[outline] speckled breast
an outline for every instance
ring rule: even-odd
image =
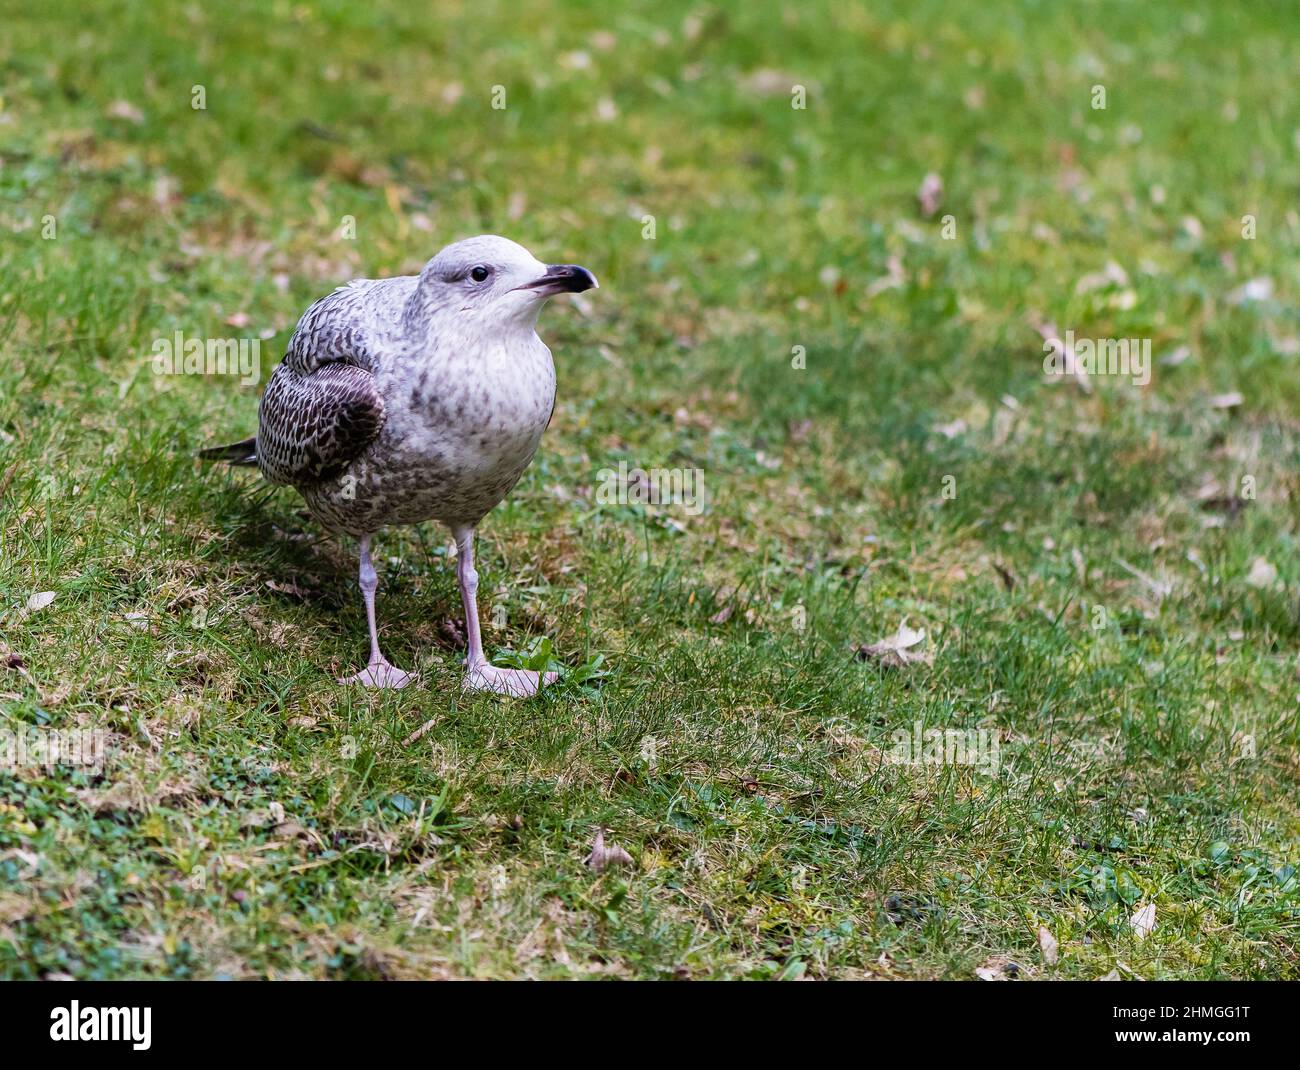
[[[450,525],[475,524],[507,495],[532,461],[549,420],[555,400],[555,376],[549,350],[534,337],[535,346],[440,363],[442,375],[426,373],[424,367],[398,369],[377,378],[385,399],[385,423],[380,435],[371,448],[339,477],[303,491],[313,514],[329,529],[356,535],[371,533],[384,526],[437,520]]]

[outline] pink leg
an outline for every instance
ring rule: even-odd
[[[397,689],[404,687],[413,679],[412,675],[391,665],[382,655],[378,642],[375,609],[375,595],[378,585],[378,578],[372,563],[369,550],[371,536],[365,536],[360,541],[360,558],[359,581],[366,608],[370,640],[370,656],[367,668],[352,677],[340,678],[338,683],[359,683],[368,688]]]
[[[465,614],[468,649],[467,666],[471,669],[487,662],[483,652],[476,600],[478,576],[474,566],[474,530],[470,528],[459,528],[452,531],[457,545],[457,576]]]
[[[541,679],[536,671],[499,668],[488,663],[483,651],[476,600],[478,576],[474,566],[474,529],[470,527],[457,527],[452,530],[457,546],[457,573],[465,615],[468,651],[466,662],[467,673],[463,687],[471,691],[485,691],[517,697],[524,697],[535,694],[541,685],[552,683],[558,676],[554,673],[546,673]]]

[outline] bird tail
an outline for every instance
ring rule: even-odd
[[[231,465],[242,466],[251,466],[257,464],[257,440],[255,436],[239,442],[226,445],[206,448],[199,451],[198,456],[203,460],[211,462],[223,462]]]

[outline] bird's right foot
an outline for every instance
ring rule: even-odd
[[[365,670],[350,677],[338,678],[338,684],[359,684],[370,689],[401,689],[414,679],[414,675],[392,665],[385,659],[381,657],[370,661]]]
[[[497,667],[485,662],[467,666],[467,671],[462,683],[463,690],[474,692],[489,692],[519,698],[535,695],[542,686],[554,683],[558,678],[557,672],[540,673],[529,670],[510,669]]]

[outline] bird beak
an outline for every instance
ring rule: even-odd
[[[545,274],[539,278],[515,288],[537,291],[542,297],[562,293],[580,293],[598,287],[598,282],[592,273],[585,268],[577,265],[547,265]]]

